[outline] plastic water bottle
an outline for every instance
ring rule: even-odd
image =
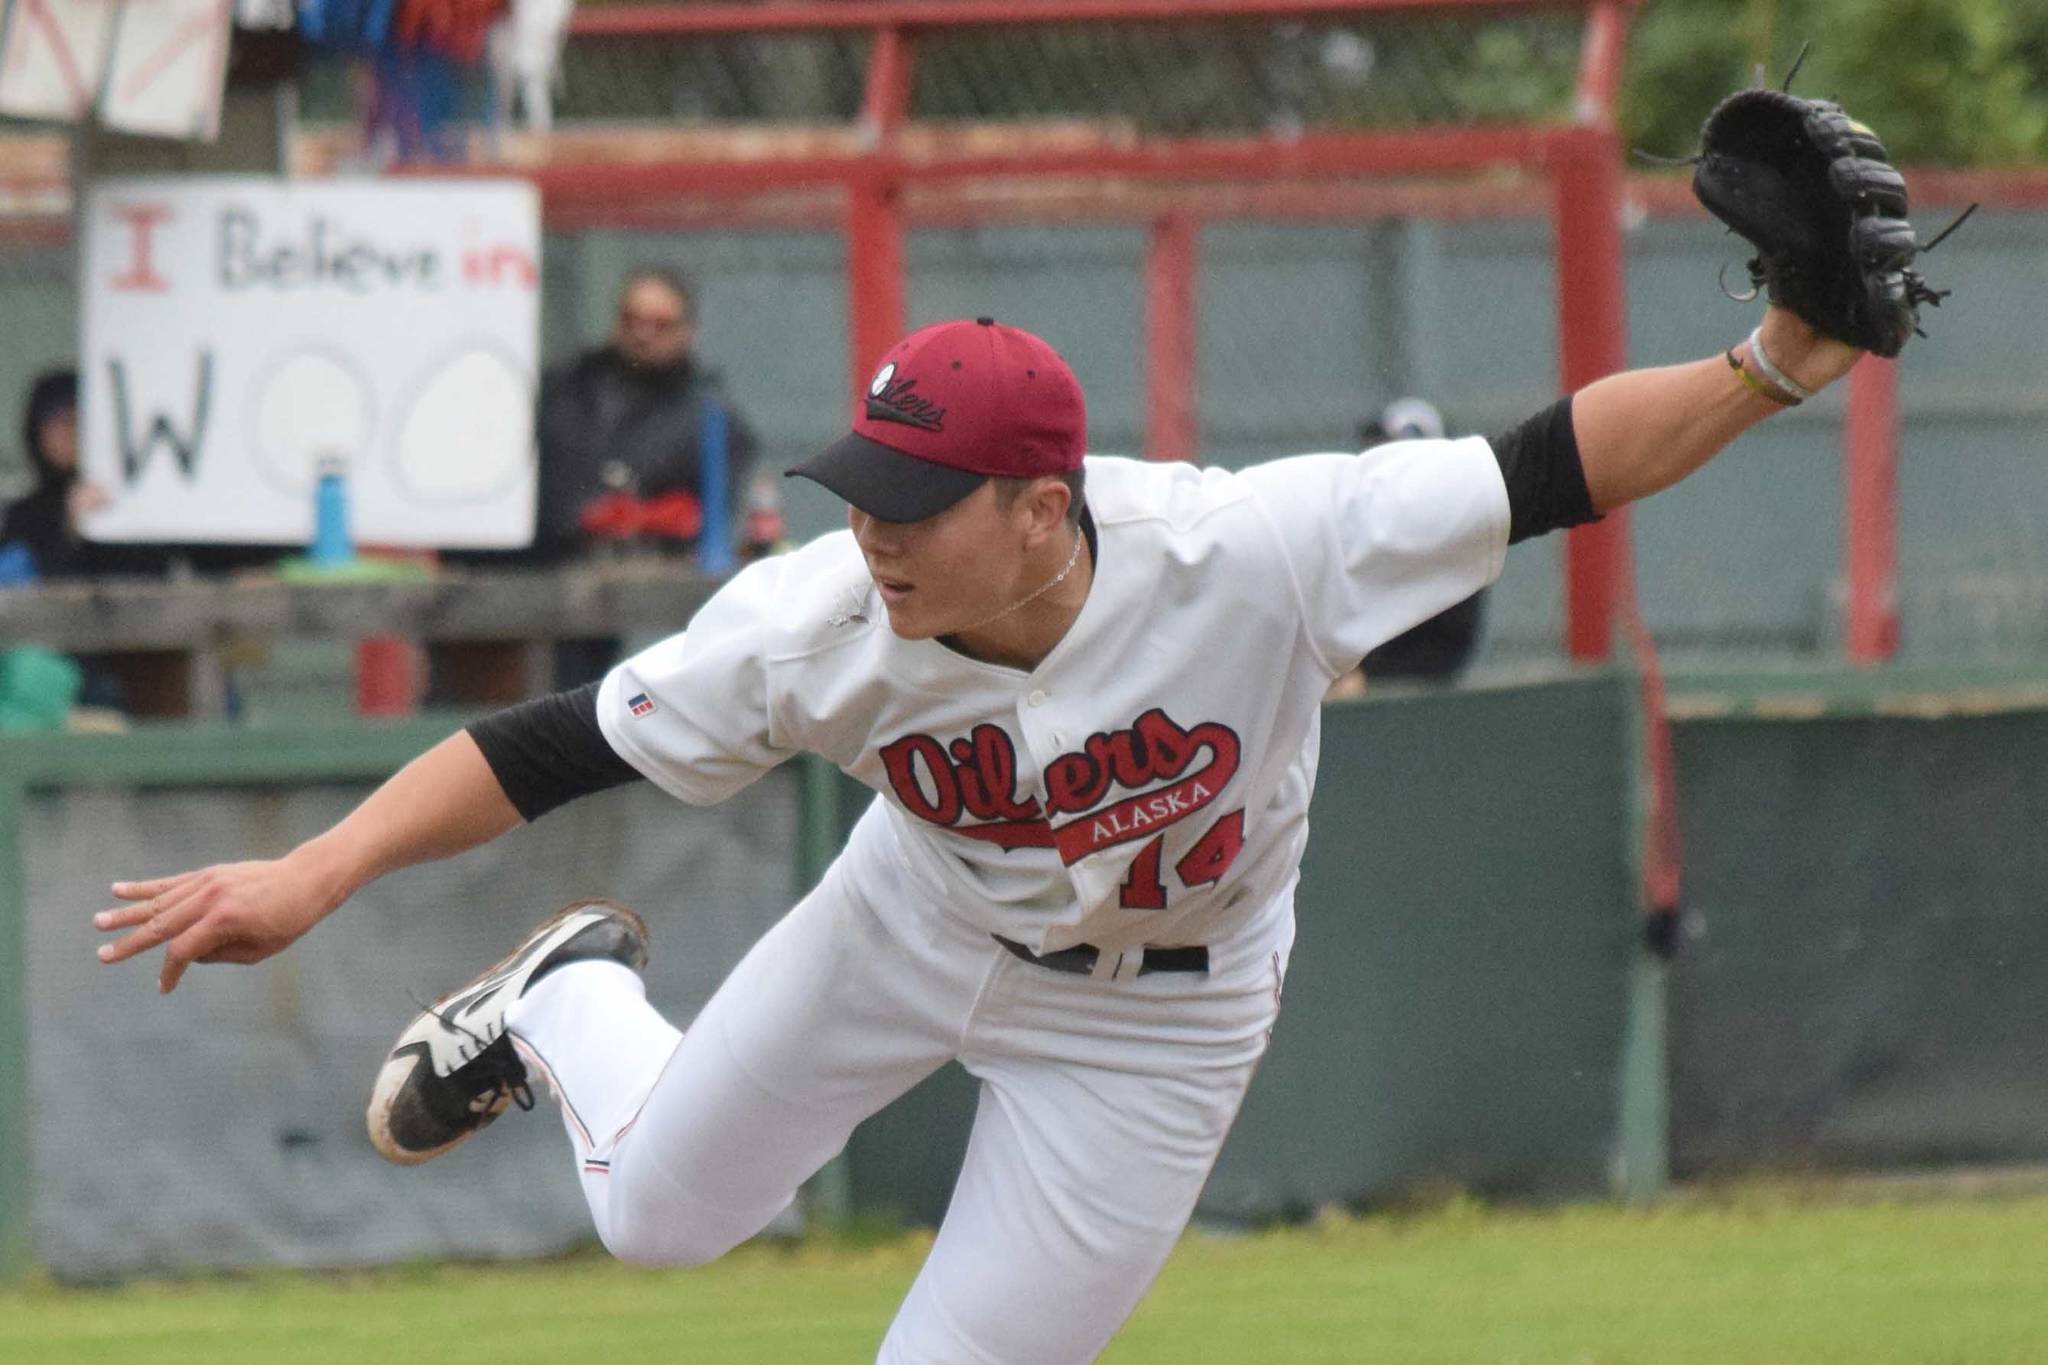
[[[730,514],[729,475],[729,422],[722,402],[714,398],[705,401],[700,414],[699,445],[699,498],[703,513],[703,523],[696,550],[697,565],[704,573],[718,578],[731,574],[736,567]]]
[[[749,556],[775,552],[784,538],[785,530],[778,492],[772,480],[763,475],[754,479],[750,488],[743,540]]]
[[[354,558],[350,534],[345,463],[339,459],[328,458],[320,461],[317,467],[314,498],[314,539],[307,557],[315,567],[332,568],[348,564]]]

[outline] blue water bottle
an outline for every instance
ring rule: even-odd
[[[696,564],[706,575],[725,577],[737,568],[732,535],[730,508],[729,422],[725,407],[715,396],[705,402],[700,412],[699,445],[699,490],[702,524],[696,550]]]
[[[330,457],[320,461],[317,467],[314,500],[314,537],[308,557],[311,564],[320,568],[335,568],[347,565],[354,558],[350,535],[345,461]]]

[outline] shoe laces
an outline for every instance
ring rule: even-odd
[[[491,1096],[491,1107],[496,1109],[498,1098],[507,1097],[523,1111],[531,1111],[536,1103],[529,1084],[526,1069],[512,1048],[507,1047],[502,1056],[494,1056],[488,1051],[496,1039],[482,1036],[407,990],[415,1004],[449,1030],[470,1040],[457,1052],[461,1060],[458,1070],[472,1070],[478,1082],[490,1082],[491,1089],[478,1089],[477,1096]]]

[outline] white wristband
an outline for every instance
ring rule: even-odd
[[[1750,335],[1747,340],[1750,356],[1765,379],[1797,400],[1803,401],[1814,396],[1815,391],[1807,388],[1789,377],[1773,362],[1764,349],[1761,339],[1761,324]]]

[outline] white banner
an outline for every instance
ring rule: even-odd
[[[78,120],[92,108],[101,88],[107,61],[112,52],[120,0],[7,0],[0,8],[0,113],[27,118]]]
[[[137,134],[210,141],[218,135],[234,0],[124,0],[98,113],[105,126]]]
[[[82,261],[82,469],[112,497],[83,527],[93,540],[305,544],[312,536],[314,488],[323,465],[345,469],[353,535],[359,544],[429,547],[508,547],[530,544],[534,513],[533,407],[538,343],[539,221],[537,194],[526,181],[430,180],[303,183],[263,177],[148,178],[101,182],[86,205]]]

